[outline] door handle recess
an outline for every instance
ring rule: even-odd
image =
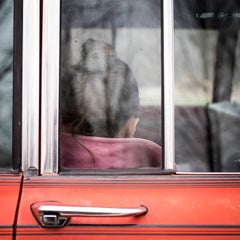
[[[97,207],[86,207],[78,206],[64,205],[58,202],[50,201],[44,202],[37,202],[33,203],[30,207],[33,215],[39,224],[43,227],[64,227],[69,221],[73,217],[127,217],[132,216],[137,217],[145,214],[148,212],[148,208],[142,205],[138,207],[134,208],[119,208]]]

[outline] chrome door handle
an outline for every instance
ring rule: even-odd
[[[147,207],[143,206],[142,205],[136,208],[118,208],[96,207],[88,207],[76,206],[64,205],[58,202],[35,202],[30,207],[33,214],[38,223],[43,227],[62,227],[66,225],[69,221],[71,217],[119,217],[138,216],[146,214],[148,210]]]

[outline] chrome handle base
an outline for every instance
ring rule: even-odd
[[[89,207],[73,206],[63,205],[58,202],[36,202],[31,205],[30,208],[35,218],[39,224],[43,227],[64,227],[69,221],[73,217],[125,217],[134,216],[132,217],[140,216],[146,214],[148,210],[146,206],[142,206],[135,208],[117,208],[95,207]]]

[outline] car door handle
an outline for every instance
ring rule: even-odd
[[[78,206],[64,205],[58,202],[46,201],[48,202],[36,202],[31,205],[30,208],[35,218],[39,224],[43,227],[62,227],[66,225],[72,217],[125,217],[134,216],[134,217],[143,215],[147,213],[148,209],[142,205],[138,207],[134,208],[119,208],[97,207],[86,207]]]

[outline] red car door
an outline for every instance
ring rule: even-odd
[[[238,173],[183,173],[174,166],[174,155],[173,72],[172,60],[167,57],[173,55],[172,35],[173,25],[171,18],[164,18],[164,34],[160,37],[159,21],[155,25],[152,21],[160,19],[160,5],[164,9],[162,13],[172,13],[172,7],[169,1],[150,1],[62,1],[62,6],[70,15],[66,18],[61,20],[60,11],[60,0],[44,0],[40,6],[42,13],[38,19],[38,0],[25,2],[32,11],[26,20],[34,22],[36,25],[26,27],[23,32],[36,32],[27,36],[35,43],[36,50],[41,48],[41,53],[35,57],[41,61],[41,74],[30,70],[24,72],[23,79],[27,86],[23,101],[27,114],[23,116],[23,130],[27,129],[23,138],[22,170],[24,176],[16,228],[16,239],[120,239],[239,239],[240,235],[240,190],[240,177]],[[105,40],[114,39],[111,43],[119,52],[125,61],[132,60],[132,66],[139,79],[144,78],[151,82],[150,86],[141,85],[143,103],[141,122],[139,136],[144,133],[151,141],[163,141],[163,167],[151,167],[139,169],[85,169],[64,168],[61,159],[61,144],[59,140],[59,130],[61,123],[59,119],[61,108],[59,108],[59,72],[64,71],[59,67],[60,51],[63,64],[70,58],[73,64],[80,52],[78,41],[85,42],[86,38],[93,35]],[[160,56],[160,39],[164,45],[162,62],[164,85],[151,85],[155,76],[159,76],[160,62],[156,55]],[[111,12],[113,4],[120,4],[114,10],[120,21],[108,21]],[[27,61],[27,69],[38,69],[39,61]],[[63,25],[61,41],[62,47],[59,52],[60,19]],[[30,44],[25,43],[22,55],[31,52]],[[35,37],[41,25],[43,28],[40,37],[42,41],[38,42]],[[150,8],[157,17],[147,18]],[[148,40],[142,45],[149,48],[139,48],[146,35]],[[163,102],[158,98],[162,86]],[[90,22],[85,22],[86,18],[79,20],[78,16],[85,16]],[[140,56],[135,63],[132,54],[135,50],[134,56]],[[125,42],[125,36],[131,36],[130,41]],[[42,25],[34,21],[42,18]],[[195,133],[193,129],[191,135],[195,141]],[[148,61],[157,64],[149,67]],[[163,132],[159,127],[162,118]],[[143,67],[134,68],[136,63]],[[123,15],[119,13],[121,9],[125,10]],[[159,131],[163,135],[159,140]],[[180,162],[180,167],[184,166],[184,162]],[[109,29],[109,25],[117,28]],[[149,75],[143,75],[145,70]],[[147,72],[148,66],[152,71]],[[151,49],[150,46],[159,46]],[[102,21],[97,21],[99,16]],[[163,118],[159,115],[162,111]],[[34,89],[30,89],[33,83]],[[150,88],[150,98],[148,93]]]
[[[9,174],[0,174],[0,191],[1,195],[0,202],[1,209],[0,222],[0,235],[1,239],[12,239],[12,238],[15,233],[15,225],[16,213],[18,209],[19,197],[21,182],[21,175]]]
[[[18,216],[17,239],[60,239],[114,239],[201,239],[227,239],[239,239],[239,205],[240,201],[239,186],[239,181],[233,177],[187,176],[171,176],[149,176],[89,177],[64,176],[40,177],[33,177],[24,181],[20,211]],[[123,213],[128,209],[126,216],[114,217],[113,213]]]

